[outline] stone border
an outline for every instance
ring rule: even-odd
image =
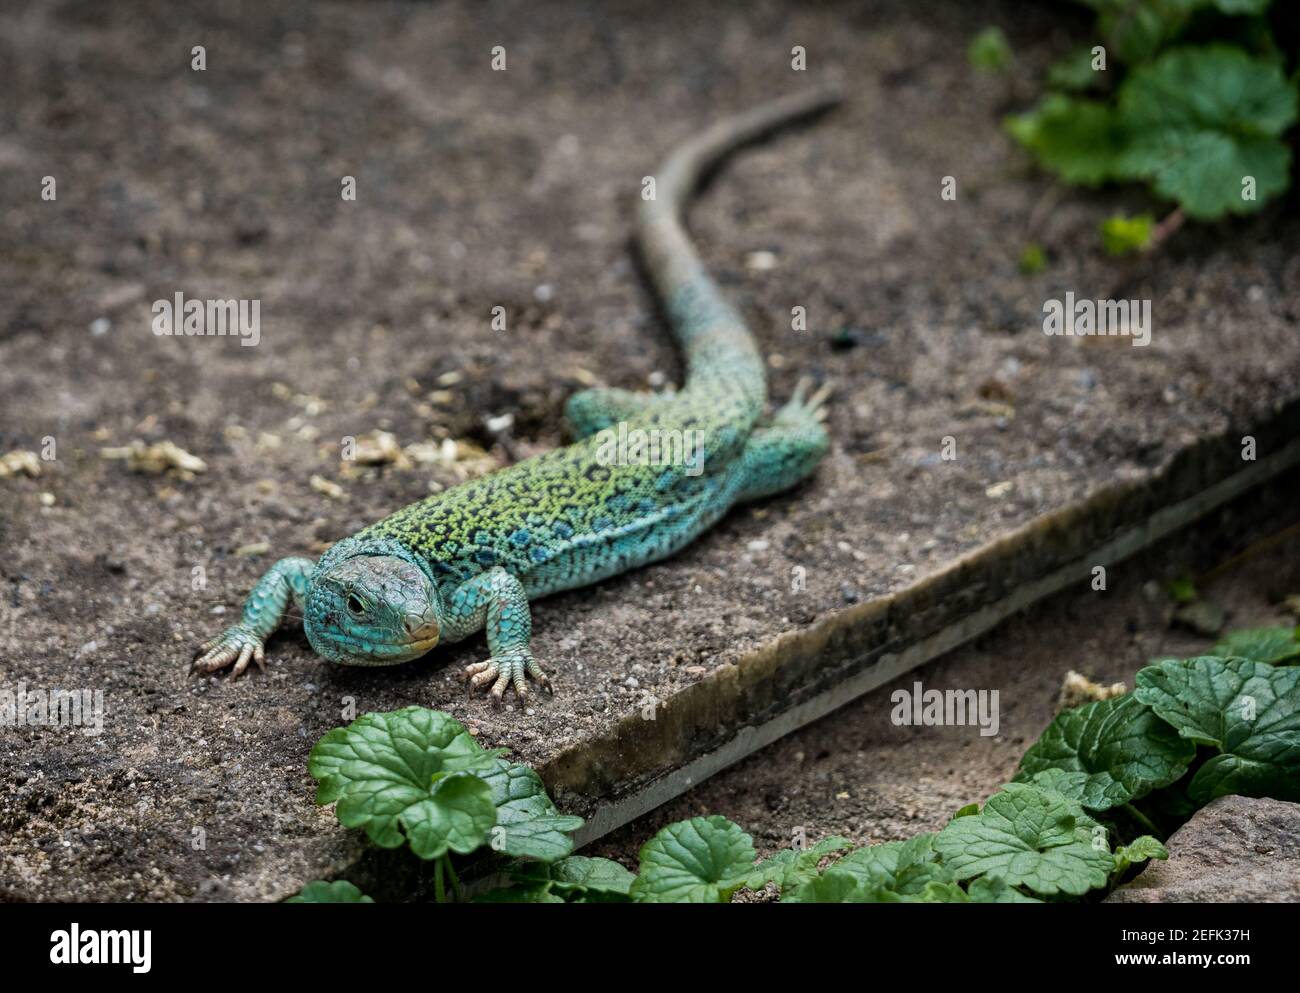
[[[660,705],[653,722],[635,714],[620,720],[602,737],[570,747],[537,769],[560,808],[588,818],[577,839],[584,845],[661,805],[726,767],[900,675],[950,651],[1034,603],[1090,576],[1092,567],[1120,562],[1300,463],[1300,400],[1279,407],[1263,426],[1203,439],[1185,448],[1147,478],[1105,488],[1079,502],[1043,516],[967,554],[932,575],[897,592],[827,615],[806,629],[785,633],[733,664],[724,665]],[[1258,451],[1273,453],[1241,468],[1241,436],[1254,435]]]

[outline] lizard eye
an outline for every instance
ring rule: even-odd
[[[346,602],[349,612],[355,615],[361,615],[365,613],[367,609],[367,605],[364,600],[355,594],[350,594],[347,598]]]

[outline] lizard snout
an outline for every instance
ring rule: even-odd
[[[409,637],[412,642],[436,642],[439,635],[439,625],[436,614],[431,607],[423,613],[406,613],[404,620],[404,627]]]

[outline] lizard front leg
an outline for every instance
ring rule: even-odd
[[[201,646],[190,672],[210,673],[232,664],[231,679],[236,678],[245,671],[251,660],[264,670],[264,641],[277,628],[286,612],[290,598],[301,610],[315,562],[308,559],[294,557],[279,560],[264,574],[253,588],[244,604],[241,620]]]
[[[527,595],[520,581],[501,567],[496,567],[461,584],[451,595],[443,625],[444,641],[458,641],[484,628],[491,657],[486,661],[469,665],[465,670],[473,689],[491,684],[491,695],[495,703],[500,704],[507,686],[513,685],[521,701],[528,695],[525,676],[531,676],[549,693],[553,692],[550,682],[530,652],[531,618]]]

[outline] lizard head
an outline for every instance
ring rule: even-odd
[[[441,598],[434,583],[417,565],[399,556],[380,554],[349,557],[335,563],[316,576],[307,597],[304,614],[306,635],[316,653],[331,661],[351,665],[384,665],[408,661],[424,654],[437,645],[442,614]]]

